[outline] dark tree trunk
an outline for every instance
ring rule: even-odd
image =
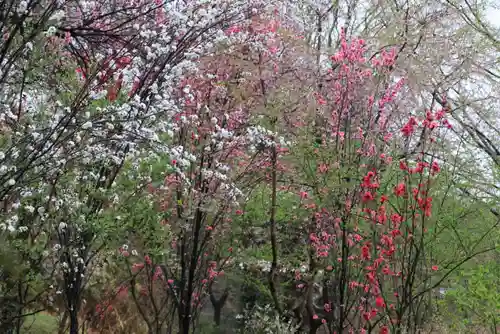
[[[229,290],[226,288],[223,293],[221,297],[217,300],[214,294],[213,295],[212,285],[210,285],[209,288],[210,300],[214,309],[214,322],[217,327],[219,327],[221,322],[221,318],[222,310],[229,294]]]
[[[219,327],[221,322],[222,305],[216,305],[218,306],[214,306],[214,321],[216,326]]]
[[[70,334],[78,334],[79,323],[78,319],[78,315],[76,310],[71,310],[70,313]]]

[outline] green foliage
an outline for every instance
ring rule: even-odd
[[[21,334],[52,334],[57,333],[58,325],[58,317],[42,312],[41,312],[34,315],[31,315],[25,318],[23,324],[21,331],[20,330]]]
[[[475,326],[481,326],[489,328],[493,332],[500,323],[500,264],[495,260],[476,265],[470,268],[460,271],[456,283],[446,292],[445,297],[440,303],[440,311],[444,320],[452,329],[459,330],[464,330],[471,329]],[[497,260],[500,254],[496,252]]]

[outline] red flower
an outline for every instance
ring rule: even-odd
[[[424,213],[426,217],[430,217],[432,213],[432,197],[429,197],[424,200],[420,198],[418,198],[418,203],[421,210],[425,212]]]
[[[386,202],[387,200],[388,202],[388,197],[386,195],[382,195],[380,199],[381,203],[382,204]]]
[[[396,213],[394,213],[391,215],[391,219],[392,223],[396,226],[400,226],[399,225],[403,220],[402,216]]]
[[[362,186],[366,188],[371,188],[375,189],[379,187],[379,184],[376,182],[372,183],[372,179],[375,175],[376,174],[372,171],[369,171],[366,176],[363,177],[363,182]]]
[[[409,121],[405,124],[401,130],[404,136],[408,137],[412,135],[415,130],[414,126],[418,124],[417,123],[414,117],[410,117]]]
[[[383,298],[384,297],[378,296],[376,299],[376,306],[380,308],[384,308],[385,306],[385,302]]]
[[[394,191],[395,195],[399,197],[399,196],[403,196],[406,192],[406,185],[404,183],[400,183],[394,187]]]
[[[389,334],[389,330],[387,326],[382,326],[380,329],[379,334]]]
[[[377,220],[378,223],[383,224],[387,221],[386,210],[385,206],[381,206],[378,211]]]
[[[435,161],[433,161],[431,167],[433,175],[434,174],[438,173],[440,170],[439,164]]]
[[[370,255],[370,250],[368,246],[366,245],[365,245],[361,248],[362,254],[362,259],[365,260],[370,260],[371,256]]]
[[[392,236],[395,237],[402,234],[400,230],[399,229],[395,229],[391,231]]]
[[[437,265],[434,265],[430,268],[434,271],[437,271],[439,269]]]
[[[368,191],[363,194],[363,202],[366,202],[374,200],[373,194],[370,192]]]
[[[452,126],[447,119],[444,119],[442,122],[443,125],[449,129],[453,128],[452,127]]]
[[[410,170],[410,173],[414,174],[417,173],[422,173],[424,170],[424,168],[429,167],[429,164],[425,162],[418,162],[416,167],[414,169]]]

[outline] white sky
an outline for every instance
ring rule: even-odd
[[[486,14],[487,19],[489,20],[491,24],[495,25],[496,27],[500,28],[500,9],[495,9],[490,7],[487,11]]]

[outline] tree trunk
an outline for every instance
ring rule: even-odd
[[[181,326],[179,333],[182,334],[189,334],[190,324],[190,319],[189,315],[185,315],[182,319]]]
[[[70,312],[70,334],[78,334],[79,323],[78,322],[78,315],[76,311],[77,310],[73,310],[71,311]]]
[[[221,318],[222,310],[229,294],[229,290],[226,288],[218,301],[213,293],[212,285],[210,285],[209,288],[210,300],[214,309],[214,322],[217,327],[219,327],[221,322]]]
[[[216,305],[218,306],[214,306],[214,321],[216,326],[219,327],[221,322],[222,305]]]

